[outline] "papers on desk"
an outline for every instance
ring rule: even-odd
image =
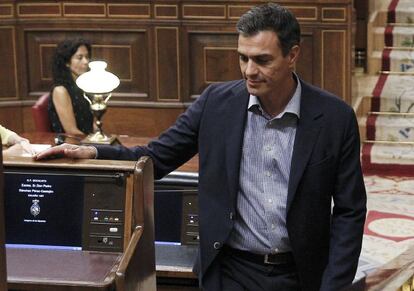
[[[35,154],[39,153],[51,147],[51,145],[47,144],[30,144],[31,148],[33,152],[33,154],[25,151],[24,150],[21,154],[21,156],[27,157],[31,157]]]

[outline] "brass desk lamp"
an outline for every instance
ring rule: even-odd
[[[90,105],[90,108],[95,118],[96,130],[80,142],[84,144],[112,144],[116,139],[116,137],[105,134],[102,129],[102,123],[101,119],[107,108],[107,103],[111,96],[112,91],[119,86],[120,82],[119,78],[115,75],[105,70],[107,66],[107,63],[103,61],[94,61],[89,63],[90,71],[84,73],[77,78],[76,83],[78,87],[84,91],[84,97]]]

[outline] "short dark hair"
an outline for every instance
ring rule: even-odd
[[[294,45],[300,45],[300,26],[295,16],[287,9],[275,3],[268,3],[262,5],[256,6],[252,8],[247,12],[241,16],[236,26],[238,33],[244,36],[252,36],[262,31],[270,30],[275,32],[279,39],[283,55],[286,56]]]
[[[54,85],[68,85],[73,83],[73,81],[70,69],[67,65],[70,62],[71,58],[76,52],[80,46],[85,46],[88,51],[89,57],[91,57],[91,46],[90,42],[84,39],[80,38],[73,39],[68,39],[58,44],[52,62],[52,67],[53,79]]]

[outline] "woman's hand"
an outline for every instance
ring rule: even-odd
[[[13,132],[8,138],[7,143],[7,145],[11,145],[10,146],[24,142],[25,142],[30,144],[29,140],[20,136],[17,134]]]
[[[11,146],[20,145],[21,149],[25,152],[33,156],[35,154],[34,150],[31,145],[28,139],[24,138],[13,132],[8,138],[7,143],[7,145]]]

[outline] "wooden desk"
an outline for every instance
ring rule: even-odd
[[[77,290],[115,290],[115,271],[123,253],[109,253],[80,251],[58,250],[28,249],[22,249],[6,248],[7,258],[8,288],[20,290],[68,290],[71,286]]]
[[[192,270],[192,266],[196,253],[197,246],[189,246],[189,251],[180,252],[180,248],[175,248],[176,252],[172,255],[170,251],[166,252],[156,248],[157,255],[156,260],[156,272],[158,278],[167,278],[173,280],[176,278],[184,280],[191,280],[196,286],[196,277]],[[95,274],[91,277],[87,276],[88,272],[75,273],[80,282],[87,282],[93,279],[100,280],[105,283],[114,275],[103,270],[111,270],[111,265],[116,266],[119,260],[120,254],[115,254],[111,255],[105,254],[105,261],[103,259],[104,269],[94,270]],[[48,265],[55,260],[53,252],[48,253],[43,251],[37,252],[27,252],[27,256],[19,256],[13,255],[8,260],[8,265],[10,265],[10,274],[18,274],[19,270],[20,258],[25,257],[29,260],[38,260],[40,265],[44,263]],[[27,133],[21,134],[35,144],[49,144],[54,145],[54,139],[56,135],[53,133]],[[126,146],[145,145],[152,139],[148,137],[139,137],[119,136],[118,138],[121,143]],[[90,266],[90,262],[94,260],[94,254],[78,254],[67,252],[64,256],[68,258],[70,263],[73,260],[85,260],[85,266]],[[177,170],[179,172],[191,172],[193,173],[198,171],[198,155]],[[98,163],[102,167],[114,167],[117,161],[90,160],[91,163]],[[8,278],[10,283],[21,287],[22,276],[14,275]],[[63,160],[51,160],[47,163],[53,163],[59,168],[62,164]],[[69,264],[62,268],[64,274],[75,267]],[[80,142],[76,139],[67,137],[66,142],[76,144]],[[23,278],[28,285],[30,280],[30,276]],[[39,252],[43,254],[40,260],[37,259]],[[46,281],[56,280],[47,276]],[[58,278],[62,275],[55,274],[54,277]],[[110,287],[106,286],[102,286],[103,290]],[[12,249],[8,252],[12,253],[16,252]],[[34,271],[34,276],[40,275]],[[181,260],[177,264],[177,259]],[[69,159],[68,163],[72,163]],[[180,246],[184,248],[187,246]]]
[[[48,144],[55,145],[54,139],[57,135],[53,133],[46,133],[32,132],[30,133],[24,133],[21,135],[29,139],[31,143],[36,144]],[[118,139],[122,145],[129,147],[140,145],[145,145],[154,138],[152,137],[133,137],[125,135],[119,135]],[[181,167],[177,169],[177,171],[186,172],[198,172],[198,154]],[[79,140],[73,138],[67,137],[66,142],[74,144],[79,144]]]
[[[151,159],[142,156],[138,161],[116,161],[60,159],[36,162],[29,157],[7,156],[4,160],[4,172],[11,175],[15,173],[36,176],[41,175],[48,184],[47,177],[51,175],[64,177],[68,174],[85,177],[85,183],[82,187],[82,192],[53,192],[81,197],[83,210],[81,226],[82,236],[81,249],[23,247],[19,245],[10,245],[6,250],[8,287],[12,289],[44,291],[54,290],[115,290],[119,291],[140,289],[141,290],[155,290],[155,268],[153,199],[153,167]],[[72,208],[65,208],[62,214],[51,216],[62,224],[71,219]],[[107,245],[106,242],[114,238],[115,234],[108,229],[115,226],[122,228],[117,238],[120,244]],[[103,217],[109,213],[119,213],[120,221],[115,223]],[[100,237],[106,239],[105,244],[96,246],[95,241]],[[34,215],[23,211],[18,218]],[[69,202],[68,207],[75,207],[80,204],[73,204]],[[43,237],[48,235],[47,229],[43,229]],[[8,193],[21,192],[13,188]],[[112,177],[125,177],[116,180]],[[30,196],[37,193],[29,191]],[[71,235],[71,232],[59,235]],[[110,205],[105,201],[112,201]],[[69,185],[64,189],[70,189]]]

